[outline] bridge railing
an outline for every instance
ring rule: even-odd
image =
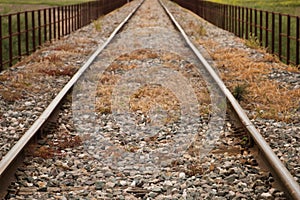
[[[79,4],[55,7],[51,7],[44,9],[34,10],[2,15],[0,15],[0,71],[9,67],[22,59],[22,57],[29,55],[40,47],[45,42],[60,38],[90,23],[103,15],[108,13],[113,10],[120,7],[129,1],[127,0],[99,0]]]
[[[215,3],[201,0],[173,0],[173,1],[186,8],[192,11],[201,17],[215,25],[221,28],[231,32],[238,36],[246,39],[259,41],[260,45],[266,48],[269,52],[278,56],[280,60],[287,64],[292,64],[298,66],[300,65],[300,17],[284,14],[260,10],[252,8]]]

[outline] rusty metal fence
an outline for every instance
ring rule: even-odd
[[[20,12],[12,14],[0,15],[0,72],[4,69],[9,67],[21,60],[22,57],[29,55],[44,43],[51,40],[60,38],[90,23],[94,20],[123,5],[129,1],[126,0],[99,0],[80,4],[48,8],[30,11]]]
[[[173,1],[186,8],[192,11],[201,17],[215,25],[221,28],[229,31],[240,37],[250,40],[259,41],[260,45],[266,48],[269,52],[278,56],[280,60],[281,60],[287,64],[292,64],[298,66],[300,65],[300,54],[299,50],[300,44],[300,16],[293,16],[279,13],[271,12],[250,8],[216,3],[200,0],[173,0]]]

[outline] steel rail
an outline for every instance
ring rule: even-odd
[[[11,169],[14,163],[22,152],[23,150],[29,142],[38,132],[50,117],[51,115],[58,106],[65,96],[84,73],[91,65],[97,57],[113,39],[116,35],[124,26],[128,21],[136,12],[141,5],[143,4],[144,0],[142,0],[130,13],[118,26],[111,34],[109,38],[100,46],[98,47],[81,68],[77,72],[52,101],[40,116],[26,132],[2,159],[0,162],[0,192],[3,188],[3,183],[7,183],[7,180],[2,180],[7,178],[12,171]]]
[[[295,181],[290,173],[284,166],[249,119],[241,107],[227,88],[223,82],[197,49],[188,38],[184,31],[163,3],[159,0],[160,3],[184,38],[187,43],[212,77],[216,82],[231,104],[242,123],[262,152],[265,158],[275,175],[283,186],[289,196],[294,199],[300,199],[300,189],[299,184]],[[144,2],[143,0],[122,22],[114,31],[106,41],[106,42],[97,49],[88,60],[79,70],[65,86],[50,104],[42,114],[6,155],[0,162],[0,184],[3,177],[6,177],[6,173],[10,171],[9,169],[23,149],[38,131],[45,123],[52,113],[57,107],[66,94],[68,93],[81,76],[89,67],[101,52],[111,41]]]
[[[210,74],[230,103],[245,129],[252,138],[262,153],[270,168],[274,177],[278,180],[285,191],[287,196],[292,199],[300,200],[300,187],[293,177],[277,156],[274,153],[271,148],[259,132],[255,127],[248,117],[245,112],[217,74],[214,70],[190,40],[183,29],[175,19],[171,13],[161,0],[159,0],[160,3],[169,16],[172,21],[181,34],[184,39],[198,58],[205,68]]]

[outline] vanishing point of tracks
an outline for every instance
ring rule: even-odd
[[[57,123],[52,120],[61,106],[72,110],[72,114],[75,138],[63,140],[73,144],[71,148],[81,145],[86,154],[81,153],[80,158],[89,158],[91,162],[103,167],[103,172],[98,173],[82,165],[84,176],[95,176],[97,180],[85,179],[86,187],[81,187],[80,190],[96,190],[85,194],[109,199],[124,197],[130,199],[138,197],[163,199],[170,195],[176,198],[202,199],[201,193],[207,191],[203,187],[213,191],[210,195],[223,196],[231,200],[238,192],[234,191],[218,191],[218,187],[224,181],[218,177],[204,176],[205,172],[218,171],[227,182],[233,182],[237,177],[234,173],[243,173],[236,165],[236,171],[230,172],[222,168],[222,162],[215,161],[220,154],[229,155],[248,151],[238,145],[242,143],[237,139],[234,148],[219,141],[225,139],[223,133],[232,138],[249,136],[257,148],[259,159],[265,162],[267,168],[287,197],[293,199],[300,199],[300,190],[299,185],[273,152],[248,118],[242,109],[211,66],[189,40],[180,26],[162,2],[142,1],[118,27],[109,38],[89,59],[78,71],[31,127],[0,162],[0,182],[2,190],[10,184],[12,175],[23,159],[24,150],[49,123]],[[52,198],[63,192],[58,183],[47,183],[33,173],[33,179],[27,181],[27,186],[33,190],[19,191],[16,187],[14,195],[49,192],[52,184]],[[70,175],[73,181],[65,182],[66,191],[71,192],[81,175]],[[56,156],[64,157],[63,151],[51,147],[46,149],[54,161]],[[209,188],[205,181],[201,182],[204,177],[214,179],[217,184]],[[68,164],[60,164],[64,171],[72,170]],[[161,13],[165,10],[164,18],[157,18],[157,13]],[[54,176],[64,176],[65,172],[56,172]],[[240,159],[246,165],[251,165],[249,160]],[[112,174],[122,174],[117,178],[111,179]],[[50,141],[45,144],[55,146],[56,142]],[[138,18],[142,14],[147,15],[145,19]],[[72,96],[72,106],[67,100]],[[26,185],[19,184],[18,188],[24,188]],[[222,156],[226,160],[233,157]],[[238,187],[248,188],[243,184]]]

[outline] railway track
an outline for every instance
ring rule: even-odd
[[[73,198],[77,197],[114,198],[184,198],[203,199],[216,197],[223,198],[248,198],[239,192],[239,188],[257,198],[272,198],[263,188],[272,188],[273,179],[268,175],[269,171],[276,178],[276,182],[286,193],[282,198],[300,199],[299,185],[272,151],[210,65],[189,40],[180,26],[162,2],[142,0],[105,42],[78,71],[33,125],[0,162],[1,186],[5,185],[18,165],[25,147],[28,155],[25,159],[25,165],[17,171],[17,180],[10,185],[6,198],[22,197],[29,198]],[[256,160],[243,140],[249,136],[255,143],[261,158],[267,165],[267,171],[263,171],[257,164]],[[30,145],[30,141],[35,138],[42,128],[49,132],[38,145]],[[228,189],[227,185],[237,179],[243,179],[236,188]],[[49,120],[55,110],[58,117],[57,121]],[[234,113],[228,118],[228,110]],[[55,169],[50,171],[46,168],[51,166]],[[212,187],[207,183],[213,179]],[[76,155],[81,160],[75,160]],[[55,127],[48,126],[49,122]],[[51,180],[58,177],[56,181]]]

